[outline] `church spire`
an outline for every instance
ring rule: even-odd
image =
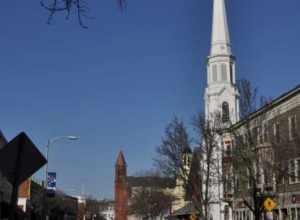
[[[229,30],[227,20],[226,8],[225,4],[225,0],[213,0],[213,17],[212,32],[211,45],[211,49],[210,56],[221,55],[231,55],[231,48],[230,43]]]
[[[115,166],[115,216],[115,220],[127,220],[128,210],[128,198],[127,177],[127,173],[126,162],[123,154],[122,151],[120,151],[117,158]]]
[[[116,162],[116,166],[126,166],[126,164],[124,156],[122,151],[120,151],[117,158]]]
[[[217,114],[221,113],[224,124],[228,122],[234,123],[238,121],[239,115],[238,91],[236,87],[236,76],[235,59],[231,51],[229,32],[226,10],[225,0],[213,0],[213,18],[212,27],[211,50],[207,60],[207,87],[205,93],[205,116],[209,119]]]

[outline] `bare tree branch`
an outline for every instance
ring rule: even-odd
[[[42,8],[43,8],[49,12],[49,15],[47,21],[48,24],[51,24],[52,20],[56,13],[62,12],[66,13],[66,19],[69,19],[72,11],[77,15],[78,22],[79,24],[82,28],[86,28],[88,27],[85,23],[83,19],[83,18],[87,19],[91,19],[93,17],[88,16],[89,11],[88,2],[84,0],[41,0],[40,3]],[[123,10],[126,8],[126,1],[124,0],[117,0],[120,9]]]

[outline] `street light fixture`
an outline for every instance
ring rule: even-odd
[[[73,141],[74,140],[78,140],[79,138],[78,136],[74,136],[70,135],[71,136],[59,136],[49,139],[46,146],[46,159],[47,161],[45,171],[45,178],[44,187],[44,191],[43,195],[44,199],[43,204],[44,202],[43,208],[44,206],[43,210],[45,211],[45,202],[47,182],[48,169],[49,159],[49,154],[50,146],[54,143],[60,140],[66,139],[67,140]],[[46,220],[48,219],[48,216],[46,214]]]
[[[72,140],[77,140],[80,138],[77,136],[58,136],[53,138],[52,138],[48,140],[48,142],[46,146],[47,149],[46,154],[46,158],[47,162],[45,172],[45,184],[47,181],[48,168],[49,152],[50,148],[51,144],[52,144],[58,141],[63,139]]]

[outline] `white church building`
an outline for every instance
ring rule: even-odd
[[[236,84],[236,75],[235,58],[232,53],[226,10],[225,0],[213,0],[213,14],[212,29],[210,53],[207,59],[207,84],[204,97],[205,111],[205,116],[208,121],[213,120],[213,118],[216,114],[220,114],[224,125],[229,122],[234,124],[239,121],[239,93]],[[219,220],[232,219],[232,210],[230,210],[228,204],[224,202],[222,181],[216,181],[217,183],[210,187],[210,203],[208,217],[209,215],[209,220]],[[222,137],[219,138],[219,149],[216,149],[214,157],[217,158],[219,170],[218,169],[219,177],[216,178],[222,178]]]

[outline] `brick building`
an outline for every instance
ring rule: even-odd
[[[300,126],[300,85],[280,96],[248,116],[246,120],[242,120],[235,124],[230,128],[234,131],[238,131],[238,136],[230,134],[225,134],[223,142],[224,146],[223,159],[223,164],[224,180],[229,179],[228,176],[234,176],[233,180],[224,184],[224,197],[228,204],[225,209],[225,219],[244,220],[249,220],[254,219],[254,215],[247,206],[246,202],[248,194],[246,193],[251,190],[252,183],[243,181],[232,168],[231,154],[243,141],[246,142],[249,135],[246,131],[247,126],[251,134],[254,138],[253,141],[259,156],[256,166],[255,176],[257,184],[257,194],[261,195],[262,200],[270,195],[277,203],[277,207],[273,211],[273,215],[274,219],[285,220],[285,219],[296,220],[300,220],[300,134],[299,130]],[[264,168],[265,161],[272,165],[272,169]],[[248,200],[251,206],[251,200]]]
[[[25,181],[21,184],[19,188],[18,199],[18,207],[28,216],[39,218],[41,217],[42,210],[44,205],[49,214],[50,217],[68,220],[75,220],[77,217],[78,209],[80,208],[80,204],[78,198],[73,197],[66,194],[60,191],[57,191],[54,197],[48,198],[47,196],[46,199],[45,204],[43,204],[43,194],[44,190],[41,184],[35,181],[30,178]]]

